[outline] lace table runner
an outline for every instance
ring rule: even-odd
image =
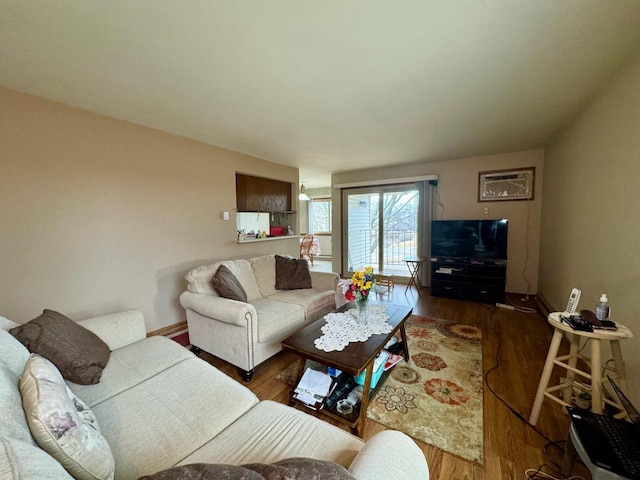
[[[359,323],[357,309],[352,309],[345,313],[330,313],[325,316],[326,324],[321,328],[323,335],[314,341],[316,348],[328,352],[337,350],[341,351],[351,342],[362,342],[367,340],[371,336],[375,334],[380,334],[392,332],[392,327],[386,320],[390,317],[385,313],[386,307],[382,305],[369,305],[366,310],[366,322]]]

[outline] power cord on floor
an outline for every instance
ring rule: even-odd
[[[510,305],[517,311],[528,314],[534,314],[539,313],[537,309],[520,305],[517,304],[513,302],[510,298],[506,297],[505,298],[505,299],[508,303]],[[528,293],[526,296],[527,297],[522,299],[522,301],[528,301],[529,297]]]
[[[560,466],[550,458],[546,450],[549,445],[557,448],[563,452],[563,448],[558,445],[565,440],[556,441],[552,440],[537,428],[529,423],[527,419],[504,400],[493,388],[489,382],[489,377],[491,373],[499,367],[500,361],[500,357],[502,346],[502,338],[498,331],[497,323],[494,317],[497,308],[493,306],[493,310],[489,318],[492,322],[493,330],[497,340],[497,345],[495,359],[495,363],[491,368],[487,370],[484,376],[484,383],[492,394],[513,414],[548,442],[545,446],[543,450],[548,459],[558,467]],[[541,467],[537,471],[532,469],[531,470],[538,473]],[[546,467],[554,471],[550,466]]]
[[[536,469],[529,469],[525,470],[524,474],[526,479],[533,480],[541,479],[550,480],[586,480],[580,476],[558,477],[541,471],[545,467],[553,471],[548,465],[544,464]]]

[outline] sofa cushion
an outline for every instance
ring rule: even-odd
[[[31,443],[14,440],[9,440],[0,436],[0,478],[3,480],[74,480],[64,469],[60,463],[40,448]]]
[[[225,463],[237,465],[251,463],[271,463],[294,457],[307,457],[330,461],[348,467],[364,444],[363,440],[329,423],[287,406],[273,401],[262,401],[247,413],[209,442],[178,463],[184,465],[192,463]],[[319,439],[327,439],[319,449]]]
[[[218,294],[213,287],[212,280],[213,276],[222,262],[218,262],[213,264],[200,266],[191,270],[186,274],[185,279],[187,282],[187,289],[192,292],[218,296]]]
[[[277,291],[275,287],[276,280],[275,265],[275,255],[264,255],[262,256],[254,257],[249,260],[254,272],[257,284],[263,297],[267,297]]]
[[[0,330],[4,330],[7,331],[11,329],[19,326],[20,324],[0,315]]]
[[[141,311],[136,309],[123,311],[80,320],[77,323],[87,329],[94,333],[107,344],[110,350],[113,351],[122,347],[146,338],[147,334],[143,315]]]
[[[163,336],[153,336],[118,349],[112,352],[109,362],[103,372],[101,383],[94,385],[82,385],[70,383],[69,388],[92,408],[96,405],[114,396],[143,382],[147,379],[161,373],[179,362],[194,358],[193,353],[177,343]]]
[[[65,383],[61,374],[51,362],[37,354],[31,354],[26,364],[20,384],[23,406],[31,432],[39,445],[52,456],[59,461],[62,466],[77,479],[82,480],[110,479],[114,478],[115,464],[109,445],[101,433],[95,416],[89,407],[71,392]]]
[[[108,361],[110,352],[108,347],[98,336],[56,311],[45,309],[42,315],[21,326],[11,329],[10,333],[20,340],[31,352],[39,354],[51,361],[60,371],[65,379],[82,384],[94,384],[99,382],[102,371]]]
[[[243,302],[247,302],[247,296],[245,291],[237,279],[226,265],[221,265],[213,276],[212,281],[214,288],[221,297]]]
[[[0,363],[0,434],[6,438],[24,441],[29,443],[33,443],[33,441],[22,406],[22,400],[19,389],[19,376],[14,374],[10,369]],[[0,349],[4,357],[6,350]]]
[[[262,298],[251,302],[255,309],[257,314],[258,328],[258,342],[265,343],[279,338],[283,339],[304,325],[305,320],[304,307],[296,304],[281,302],[271,299],[266,299]]]
[[[29,356],[29,352],[26,347],[7,331],[0,329],[0,365],[6,366],[18,379],[24,370],[24,366]]]
[[[333,311],[335,308],[335,291],[331,290],[321,290],[313,288],[313,289],[279,291],[268,298],[282,302],[291,303],[303,306],[305,310],[305,318],[308,320],[314,320],[318,318],[323,314]]]
[[[249,261],[242,259],[226,261],[221,263],[226,266],[237,279],[242,286],[247,296],[247,301],[251,302],[256,299],[263,297],[259,290],[253,270]]]
[[[287,290],[312,288],[311,278],[307,261],[303,259],[297,259],[275,255],[276,267],[276,281],[275,286],[277,290]]]
[[[153,473],[173,466],[232,424],[258,402],[257,397],[248,389],[204,361],[193,356],[132,387],[96,405],[93,410],[100,423],[103,434],[110,443],[117,467],[115,479],[130,479]]]

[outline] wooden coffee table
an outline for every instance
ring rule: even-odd
[[[389,340],[399,330],[403,341],[405,362],[409,360],[409,355],[405,329],[405,323],[412,313],[411,307],[369,300],[370,304],[377,304],[386,306],[387,321],[392,327],[392,331],[387,334],[372,335],[366,342],[352,342],[341,351],[326,352],[315,347],[314,341],[322,335],[321,327],[327,322],[322,318],[311,324],[282,342],[283,350],[297,354],[301,359],[294,386],[298,383],[304,373],[306,360],[309,359],[338,369],[350,375],[356,376],[366,371],[361,403],[350,415],[344,416],[339,414],[334,410],[323,409],[319,412],[351,427],[358,436],[362,436],[366,419],[366,411],[371,397],[384,382],[384,377],[379,380],[374,391],[370,391],[374,360]],[[344,312],[356,307],[352,301],[334,312]],[[289,404],[294,405],[299,402],[291,396]]]

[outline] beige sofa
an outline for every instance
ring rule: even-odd
[[[281,350],[281,341],[310,323],[330,312],[345,301],[338,286],[339,277],[337,273],[310,271],[312,289],[276,290],[276,266],[275,255],[267,255],[247,259],[231,260],[195,268],[186,274],[187,290],[180,297],[180,303],[185,308],[191,344],[195,347],[195,354],[201,349],[239,367],[243,372],[245,381],[251,381],[255,366],[263,362]],[[247,303],[220,297],[212,285],[212,279],[220,265],[227,265],[247,293]]]
[[[250,463],[271,463],[290,457],[308,457],[335,462],[347,467],[352,475],[361,480],[384,478],[426,480],[429,474],[423,453],[409,437],[399,432],[385,431],[377,434],[366,443],[347,432],[291,407],[270,401],[261,401],[249,390],[176,343],[163,337],[145,337],[144,319],[139,311],[128,311],[77,322],[98,335],[110,347],[111,355],[99,383],[94,385],[79,385],[67,382],[72,391],[91,408],[115,458],[115,479],[133,479],[174,466],[196,463],[221,463],[235,465]],[[16,324],[0,317],[0,473],[2,480],[32,479],[43,480],[72,478],[57,461],[34,442],[22,408],[19,380],[29,353],[7,330]]]

